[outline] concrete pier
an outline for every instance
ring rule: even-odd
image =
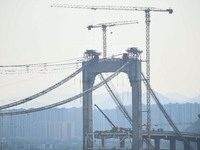
[[[160,150],[160,138],[156,138],[154,139],[155,145],[155,150]]]
[[[200,150],[200,139],[198,139],[197,142],[197,150]]]
[[[175,150],[176,148],[176,140],[173,138],[171,138],[170,141],[170,148],[171,150]]]
[[[190,146],[188,146],[190,145],[190,141],[188,139],[188,143],[184,142],[184,150],[190,150]],[[187,144],[189,143],[189,145]]]

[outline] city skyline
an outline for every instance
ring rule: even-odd
[[[128,47],[135,46],[143,50],[142,59],[145,60],[145,30],[144,13],[140,12],[103,11],[81,10],[54,8],[49,6],[56,1],[26,1],[22,0],[18,1],[10,1],[0,0],[0,19],[3,21],[0,25],[0,65],[24,64],[50,62],[82,57],[85,49],[96,49],[102,53],[102,36],[101,30],[96,29],[88,31],[86,27],[91,24],[114,21],[131,20],[138,20],[140,24],[113,28],[108,30],[112,34],[108,34],[108,56],[125,52]],[[111,1],[98,1],[92,2],[86,1],[82,4],[89,5],[109,5],[152,6],[160,8],[166,8],[171,7],[175,12],[171,15],[164,13],[151,13],[151,83],[153,88],[160,93],[164,94],[169,93],[178,93],[190,97],[194,97],[199,95],[200,84],[200,72],[198,68],[200,61],[199,29],[200,23],[198,16],[200,12],[198,7],[200,2],[196,0],[189,1],[173,0],[158,2],[155,0],[150,2],[142,1],[139,2],[135,1],[119,2]],[[2,74],[0,79],[1,83],[0,87],[2,91],[0,101],[10,100],[23,98],[48,87],[54,83],[62,79],[75,70],[77,70],[75,65],[71,70],[61,73],[40,75],[36,74],[10,75]],[[54,92],[62,93],[66,90],[66,97],[71,92],[69,86],[68,89],[64,86],[66,89],[58,90]],[[68,86],[75,83],[79,85],[80,75],[70,82]],[[80,4],[82,1],[67,1],[71,4]],[[78,87],[77,93],[81,92],[81,87]],[[126,80],[122,76],[117,80]],[[62,1],[57,3],[66,3]],[[142,69],[145,70],[145,64]],[[62,99],[61,95],[58,99]]]

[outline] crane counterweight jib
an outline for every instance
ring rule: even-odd
[[[89,29],[87,30],[92,30],[90,29],[94,26],[90,25],[86,27]]]
[[[168,9],[166,10],[170,13],[168,14],[171,14],[173,13],[173,9]]]

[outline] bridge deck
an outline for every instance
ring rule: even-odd
[[[117,138],[125,138],[132,137],[132,133],[131,129],[130,131],[117,131],[115,132],[111,130],[106,130],[108,131],[94,131],[96,132],[90,134],[93,134],[96,139],[101,139],[102,137],[106,139]],[[161,139],[165,139],[169,140],[169,139],[173,138],[177,140],[181,140],[178,135],[174,132],[172,131],[151,131],[151,138],[153,139],[157,138]],[[182,131],[182,135],[190,141],[195,141],[200,140],[200,134],[191,133],[183,132]],[[147,131],[143,131],[142,136],[143,134],[143,138],[146,138],[147,136]]]

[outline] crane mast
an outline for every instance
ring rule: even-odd
[[[107,26],[103,25],[102,24],[103,38],[103,58],[106,58],[107,56],[107,36],[106,32],[107,30]]]
[[[78,5],[60,4],[52,4],[51,7],[70,8],[83,9],[102,10],[112,10],[131,11],[141,11],[145,12],[146,31],[146,77],[148,82],[150,83],[150,13],[151,11],[156,12],[167,12],[170,14],[174,13],[173,12],[173,10],[169,8],[167,9],[161,9],[153,7],[142,7],[124,6],[98,6],[82,5]],[[148,144],[147,149],[150,150],[151,148],[151,144],[150,146],[151,140],[151,122],[150,99],[150,89],[151,88],[147,87],[147,130],[148,134],[147,141]]]
[[[150,13],[147,9],[147,11],[145,11],[145,15],[146,29],[146,77],[149,84],[150,82]],[[151,106],[150,97],[150,89],[148,85],[146,88],[147,95],[146,93],[147,99],[147,124],[146,129],[147,127],[147,149],[150,150],[151,148],[151,144],[150,146],[151,140],[151,109],[150,104]]]
[[[135,20],[131,20],[127,21],[122,21],[114,22],[104,23],[100,23],[96,25],[90,25],[87,27],[89,31],[90,30],[93,28],[102,28],[103,36],[103,58],[106,58],[107,56],[107,27],[119,26],[120,25],[136,24],[139,22]]]

